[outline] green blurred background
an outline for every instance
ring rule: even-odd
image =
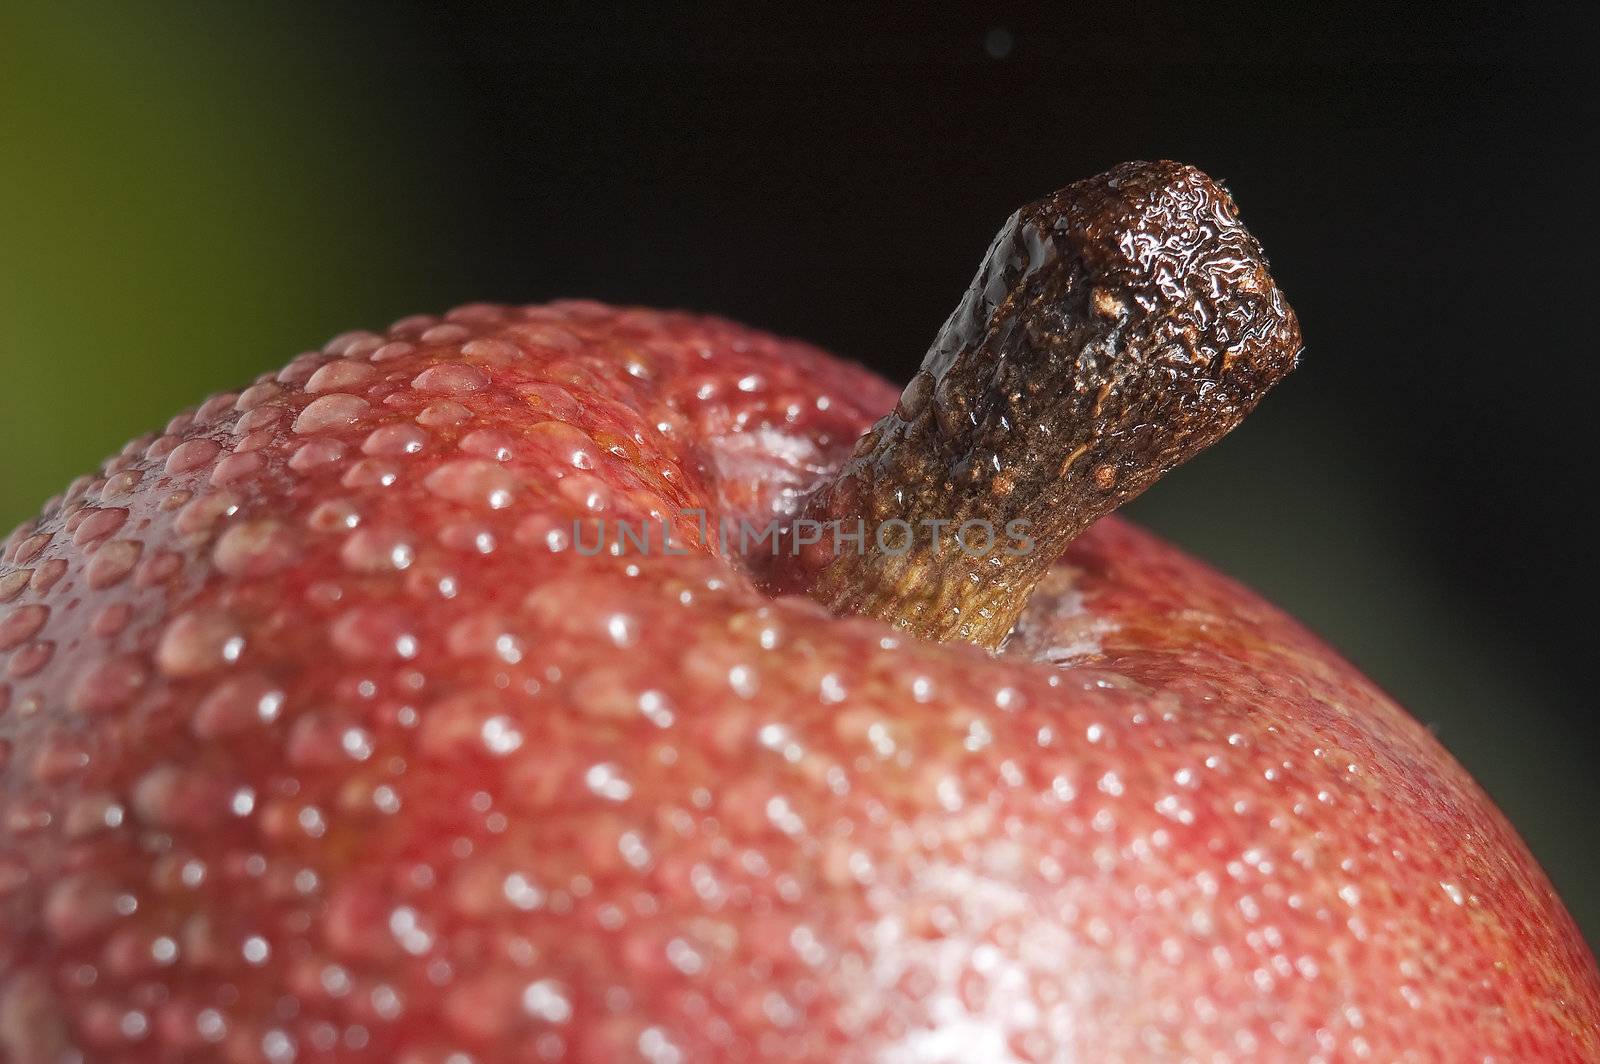
[[[1128,156],[1188,157],[1229,180],[1307,326],[1307,365],[1241,432],[1136,503],[1137,516],[1259,589],[1319,630],[1435,729],[1518,824],[1592,938],[1600,933],[1600,883],[1593,847],[1592,564],[1585,516],[1593,341],[1577,309],[1597,233],[1581,161],[1597,146],[1592,27],[1573,12],[1530,20],[1469,6],[1423,26],[1377,11],[1290,25],[1270,18],[1223,25],[1200,13],[1143,4],[1068,16],[1032,6],[917,17],[829,6],[746,27],[733,9],[658,8],[635,21],[616,11],[380,6],[71,3],[0,6],[0,525],[8,527],[127,438],[337,332],[477,298],[531,301],[569,294],[694,307],[806,337],[903,376],[962,288],[998,223],[1017,203]]]

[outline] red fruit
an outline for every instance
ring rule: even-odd
[[[705,317],[572,302],[521,308],[473,306],[342,337],[136,441],[10,536],[0,568],[0,1047],[9,1061],[446,1061],[1557,1060],[1600,1060],[1600,978],[1569,916],[1505,819],[1426,731],[1313,637],[1253,595],[1114,517],[1095,525],[1048,571],[1003,652],[931,642],[764,590],[776,577],[699,539],[691,509],[730,519],[793,515],[805,493],[836,470],[897,392],[873,375],[806,346]],[[666,520],[686,551],[585,555],[602,517]]]

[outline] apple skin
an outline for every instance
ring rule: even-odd
[[[657,1061],[1589,1061],[1600,1059],[1600,984],[1592,957],[1542,872],[1499,812],[1426,730],[1291,619],[1170,547],[1113,517],[1078,540],[1037,591],[1004,653],[927,643],[761,590],[756,567],[705,551],[583,555],[573,541],[574,521],[663,516],[693,545],[696,518],[787,515],[897,395],[884,381],[812,348],[704,317],[572,302],[522,308],[475,306],[342,337],[136,441],[10,536],[0,573],[0,1044],[6,1061]]]

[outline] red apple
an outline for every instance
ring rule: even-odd
[[[9,537],[0,572],[0,1048],[6,1061],[369,1061],[450,1064],[544,1061],[1591,1061],[1600,1059],[1600,976],[1573,923],[1510,825],[1426,730],[1301,627],[1242,588],[1118,519],[1092,520],[1237,421],[1299,351],[1293,321],[1224,195],[1194,170],[1126,166],[1018,214],[907,394],[816,349],[711,318],[575,302],[528,307],[472,306],[342,336],[134,441]],[[1014,556],[803,546],[796,521],[903,513],[1027,521],[1038,550]],[[779,554],[724,548],[698,526],[779,521]]]

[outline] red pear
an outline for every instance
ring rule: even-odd
[[[1225,192],[1194,170],[1130,163],[1018,212],[906,392],[817,349],[707,317],[582,303],[469,307],[343,336],[131,443],[9,537],[0,570],[0,1053],[14,1064],[69,1062],[994,1061],[1591,1061],[1600,1059],[1600,976],[1575,926],[1512,827],[1427,731],[1304,629],[1251,593],[1106,512],[1237,423],[1299,354],[1298,328]]]

